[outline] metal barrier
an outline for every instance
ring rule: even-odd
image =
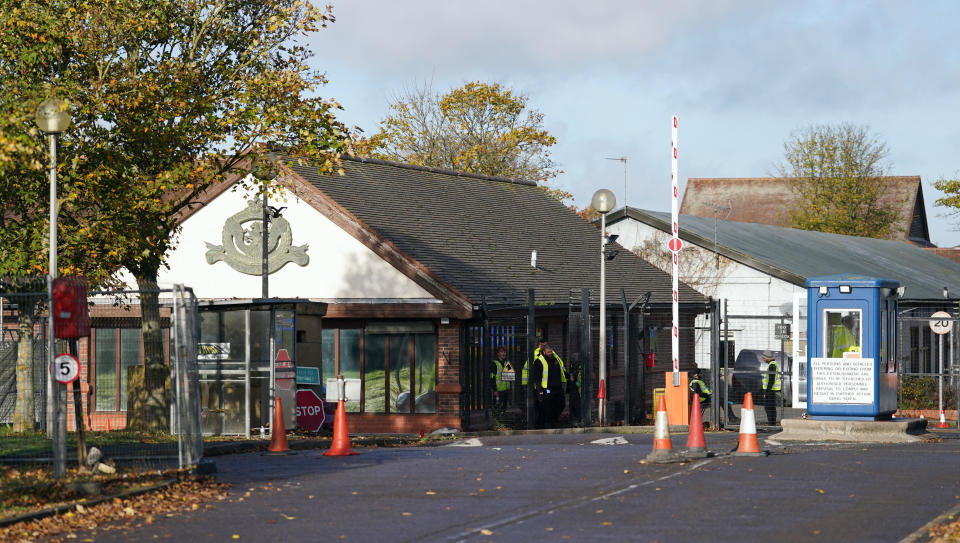
[[[792,317],[788,315],[741,315],[727,314],[725,305],[720,345],[722,366],[720,370],[719,388],[720,418],[726,428],[738,429],[745,393],[751,393],[757,425],[763,427],[779,426],[785,413],[791,416],[795,410],[792,404],[792,368],[793,364]],[[769,351],[780,370],[768,373],[769,363],[764,358],[764,351]],[[777,382],[780,382],[780,391],[773,391]]]
[[[0,313],[3,317],[0,341],[0,441],[0,466],[53,465],[55,474],[63,473],[64,468],[81,463],[82,450],[94,447],[119,467],[187,467],[199,463],[203,453],[196,355],[198,334],[197,303],[191,290],[180,285],[149,291],[101,291],[88,293],[92,319],[91,336],[80,339],[72,349],[80,364],[79,379],[68,385],[57,384],[58,394],[50,394],[47,385],[46,312],[47,301],[46,278],[0,278]],[[147,391],[159,397],[165,408],[147,413],[158,430],[130,429],[125,427],[132,410],[140,409],[128,379],[129,368],[143,365],[144,347],[140,314],[137,310],[138,299],[146,293],[160,298],[163,355],[169,364],[168,382],[161,369],[161,386]],[[52,420],[53,404],[47,398],[58,398],[60,425],[67,433],[58,440],[66,442],[66,453],[56,454]],[[31,423],[25,426],[16,407],[33,402]],[[28,383],[32,402],[23,402],[23,383]],[[67,342],[58,342],[55,352],[67,352]],[[25,333],[30,333],[29,346],[20,341]]]

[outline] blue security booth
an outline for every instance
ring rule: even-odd
[[[896,353],[898,281],[852,274],[840,274],[809,279],[806,284],[808,289],[808,316],[807,349],[808,356],[807,411],[812,418],[830,420],[888,420],[897,408],[897,380]]]

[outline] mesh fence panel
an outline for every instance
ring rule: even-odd
[[[170,386],[157,389],[166,407],[159,410],[153,429],[133,431],[125,427],[135,407],[127,400],[131,398],[127,378],[132,368],[143,365],[143,345],[138,300],[144,291],[101,291],[87,293],[94,325],[91,336],[78,341],[77,357],[80,363],[80,379],[69,385],[58,385],[62,412],[66,412],[67,446],[66,467],[75,467],[79,462],[77,446],[78,425],[82,425],[88,450],[94,447],[121,469],[128,467],[182,467],[198,463],[202,455],[202,437],[198,431],[199,421],[196,362],[196,301],[189,289],[160,289],[150,292],[160,297],[164,360],[168,355],[172,365],[160,371],[162,384],[164,372],[171,378]],[[15,466],[53,464],[53,437],[41,431],[46,427],[47,397],[47,290],[46,278],[0,278],[0,313],[3,317],[0,339],[0,423],[4,437],[0,442],[0,465]],[[17,403],[31,404],[30,430],[25,431],[18,419]],[[68,352],[68,342],[57,341],[55,352]],[[79,392],[81,413],[75,410],[73,387]],[[24,388],[31,391],[32,402],[22,402]],[[179,420],[180,433],[170,420]],[[170,345],[180,346],[172,353]],[[170,320],[178,324],[170,328]]]

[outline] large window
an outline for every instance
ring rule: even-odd
[[[857,309],[840,309],[838,310],[825,310],[824,315],[825,332],[824,337],[824,353],[832,358],[853,357],[860,357],[862,343],[861,328],[861,311]]]
[[[142,337],[140,328],[96,328],[94,332],[94,374],[95,411],[127,411],[127,370],[130,366],[142,364]]]
[[[362,397],[359,401],[348,401],[345,406],[348,412],[379,413],[436,413],[436,332],[432,323],[423,321],[386,323],[374,321],[369,323],[344,324],[326,323],[323,332],[323,371],[326,379],[339,374],[348,379],[361,379]]]

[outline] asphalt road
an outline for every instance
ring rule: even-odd
[[[736,446],[737,434],[707,434],[707,447],[718,456],[679,464],[651,464],[643,462],[652,449],[651,434],[624,435],[621,444],[604,445],[591,442],[618,437],[614,434],[525,435],[485,437],[434,447],[361,449],[354,457],[322,457],[322,450],[281,457],[242,454],[216,458],[220,478],[234,484],[229,499],[204,510],[154,520],[153,524],[136,530],[78,534],[78,540],[113,541],[553,541],[899,541],[960,501],[960,434],[945,434],[940,442],[899,445],[859,444],[765,445],[772,455],[759,458],[730,457],[727,453]],[[682,449],[687,436],[673,435],[674,449]]]

